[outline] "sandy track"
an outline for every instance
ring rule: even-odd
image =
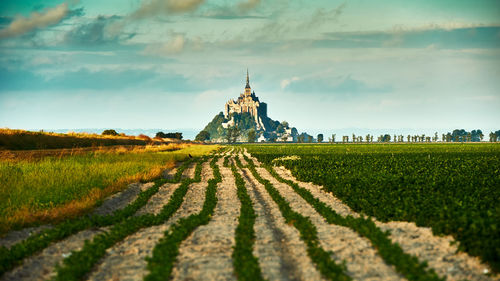
[[[254,255],[259,259],[259,263],[264,277],[270,280],[324,280],[308,256],[306,245],[301,241],[299,231],[292,226],[287,224],[281,214],[278,207],[267,192],[264,186],[257,181],[248,169],[242,169],[242,173],[257,216],[255,223],[256,240],[255,242]]]
[[[157,193],[152,196],[148,201],[146,205],[139,209],[135,215],[136,216],[147,214],[158,214],[162,210],[163,206],[167,204],[171,196],[174,192],[180,185],[179,183],[175,184],[166,183],[159,188]]]
[[[151,256],[153,250],[158,241],[164,236],[164,232],[175,222],[179,219],[201,211],[203,203],[208,179],[212,178],[212,171],[207,161],[202,166],[202,175],[200,183],[191,184],[182,204],[175,214],[164,224],[143,229],[128,237],[124,240],[108,250],[105,256],[90,275],[89,280],[142,280],[147,273],[146,267],[147,263],[145,259],[147,256]],[[161,201],[164,199],[157,199]]]
[[[195,162],[191,162],[188,167],[184,170],[181,178],[183,179],[188,178],[194,179],[195,173],[196,163]]]
[[[415,223],[405,222],[392,222],[384,223],[374,220],[377,226],[383,230],[387,230],[391,232],[390,239],[400,245],[405,252],[416,256],[422,261],[427,261],[430,268],[433,268],[439,276],[446,276],[448,281],[457,280],[500,280],[499,276],[490,277],[483,274],[485,270],[490,271],[488,266],[481,263],[477,257],[472,257],[463,252],[457,252],[457,245],[450,245],[453,240],[451,236],[434,236],[431,229],[426,227],[417,227]],[[359,217],[359,215],[353,211],[331,193],[324,191],[323,187],[310,183],[299,182],[291,173],[283,167],[275,168],[278,174],[286,179],[292,180],[308,190],[317,198],[328,205],[339,214]]]
[[[237,195],[235,181],[230,169],[222,166],[223,158],[219,159],[218,164],[222,177],[222,182],[218,184],[216,195],[218,200],[212,218],[208,224],[198,227],[180,246],[176,264],[174,266],[172,273],[173,280],[236,280],[233,271],[233,261],[231,257],[235,243],[235,230],[238,224],[240,205]]]
[[[73,251],[79,250],[84,244],[84,240],[91,240],[96,235],[103,232],[105,228],[98,230],[94,229],[82,231],[63,240],[52,244],[41,252],[24,260],[23,264],[4,274],[0,280],[48,280],[55,276],[55,265],[59,263]]]
[[[104,201],[102,205],[95,209],[93,213],[97,215],[108,215],[113,213],[114,211],[119,210],[124,208],[135,200],[138,196],[140,192],[146,190],[155,184],[151,182],[149,183],[132,183],[124,190],[111,196]]]
[[[4,236],[0,238],[0,247],[3,246],[9,249],[14,245],[22,241],[27,239],[31,236],[40,232],[46,229],[52,228],[52,226],[50,225],[41,225],[43,226],[33,227],[29,227],[19,230],[11,231],[9,232]]]
[[[347,268],[346,274],[357,280],[404,280],[395,270],[392,266],[387,265],[377,252],[368,239],[360,236],[352,230],[346,227],[330,224],[319,214],[301,197],[288,185],[278,182],[265,168],[255,168],[261,176],[270,181],[273,185],[289,203],[293,210],[305,216],[310,218],[313,223],[316,227],[318,232],[318,238],[323,249],[331,253],[332,258],[340,265],[345,260]]]

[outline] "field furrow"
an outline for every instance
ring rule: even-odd
[[[151,182],[149,183],[132,183],[124,190],[111,196],[103,202],[103,204],[96,209],[92,214],[99,215],[109,215],[116,211],[124,208],[136,199],[141,191],[143,191],[153,186],[155,184]]]
[[[419,227],[411,222],[390,222],[384,223],[375,220],[375,224],[382,230],[391,232],[389,236],[392,241],[399,244],[406,253],[416,256],[420,261],[426,261],[429,267],[435,270],[437,274],[449,280],[500,280],[499,276],[490,277],[484,274],[490,271],[489,267],[481,263],[479,259],[458,251],[455,240],[450,236],[445,237],[433,235],[432,230],[427,227]],[[274,170],[282,177],[292,181],[311,192],[314,196],[329,206],[338,213],[344,216],[349,215],[356,217],[360,216],[331,193],[324,191],[323,187],[310,183],[299,182],[288,170],[283,167],[279,167]]]
[[[309,217],[317,229],[320,245],[331,254],[332,258],[339,264],[345,263],[347,269],[346,273],[356,280],[403,280],[403,278],[396,272],[392,266],[387,265],[379,255],[368,239],[360,236],[352,230],[346,227],[330,224],[286,184],[280,183],[264,168],[256,168],[260,175],[271,182],[284,198],[289,202],[291,207],[297,212],[305,216]]]
[[[106,251],[106,255],[96,267],[90,275],[88,280],[141,280],[147,273],[146,267],[147,263],[145,258],[151,255],[153,249],[157,243],[164,235],[164,233],[170,226],[181,218],[187,217],[200,211],[203,204],[203,199],[205,195],[206,181],[211,178],[212,173],[208,162],[202,163],[201,183],[191,183],[180,207],[167,222],[163,224],[145,228],[125,238],[125,239]],[[172,194],[178,186],[178,184],[168,186],[169,191],[163,192],[164,197],[158,197],[154,200],[149,202],[143,210],[144,214],[149,213],[158,214],[166,203],[167,204]],[[163,205],[159,204],[161,202],[165,203]]]
[[[51,279],[56,275],[55,266],[61,262],[65,258],[70,255],[72,251],[77,251],[81,249],[86,240],[91,240],[96,235],[105,231],[107,228],[95,229],[81,231],[61,241],[52,244],[39,253],[25,259],[21,265],[6,273],[0,278],[0,280],[47,280]]]
[[[262,184],[257,181],[249,170],[245,168],[241,170],[257,214],[255,225],[256,237],[254,255],[259,259],[259,263],[264,277],[269,280],[324,280],[312,262],[307,253],[307,247],[301,239],[299,231],[291,225],[286,223],[279,210],[276,204],[269,195]]]
[[[188,179],[186,178],[193,179],[195,174],[196,163],[192,162],[194,163],[190,163],[188,167],[184,170],[181,178],[184,179]]]
[[[180,185],[180,183],[174,184],[167,183],[158,188],[158,192],[149,199],[148,203],[136,212],[135,216],[140,216],[146,214],[152,214],[157,215],[162,210],[163,206],[167,204],[170,198],[173,193]]]
[[[210,221],[207,225],[203,225],[197,228],[186,240],[181,243],[178,256],[172,272],[172,276],[173,280],[235,280],[232,264],[233,262],[231,256],[235,242],[235,230],[239,214],[240,204],[237,197],[234,178],[230,169],[222,166],[222,158],[218,162],[222,178],[222,182],[218,184],[216,195],[217,197],[217,204]]]

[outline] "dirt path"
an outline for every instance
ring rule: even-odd
[[[188,167],[184,170],[181,178],[183,179],[188,178],[194,179],[195,173],[196,163],[192,162],[194,163],[190,163]]]
[[[383,230],[387,230],[391,232],[390,236],[391,240],[398,243],[405,252],[416,256],[422,261],[427,261],[429,266],[435,270],[438,275],[445,277],[450,281],[455,280],[500,280],[499,276],[490,277],[484,274],[484,272],[490,272],[489,266],[480,263],[478,258],[470,256],[463,252],[457,252],[457,245],[452,245],[453,239],[451,236],[442,237],[433,235],[431,229],[426,227],[418,227],[414,223],[406,222],[392,222],[384,223],[375,221],[377,226]],[[323,187],[310,183],[306,183],[298,181],[292,176],[290,172],[283,167],[275,168],[278,173],[282,177],[293,181],[297,183],[302,187],[307,189],[317,198],[328,205],[339,214],[344,215],[348,215],[359,216],[331,193],[324,191]]]
[[[180,185],[179,183],[173,184],[168,183],[159,187],[158,192],[151,197],[148,201],[148,203],[138,210],[135,216],[138,216],[146,214],[158,214],[162,210],[163,206],[167,204],[171,196],[174,192]]]
[[[113,213],[114,211],[119,210],[124,208],[131,203],[136,199],[140,192],[146,190],[155,184],[151,182],[149,183],[132,183],[124,190],[111,196],[103,202],[103,204],[98,207],[93,213],[97,215],[108,215]]]
[[[233,261],[231,257],[235,243],[235,231],[238,221],[240,206],[236,191],[236,187],[234,178],[230,169],[222,166],[223,158],[219,159],[218,164],[222,177],[222,182],[219,183],[216,195],[218,199],[214,213],[209,223],[196,229],[181,245],[179,249],[179,255],[172,272],[173,280],[236,280],[233,271]]]
[[[259,260],[263,276],[269,280],[323,280],[323,279],[308,256],[305,244],[301,241],[299,232],[292,226],[287,224],[281,214],[277,206],[265,189],[265,187],[256,180],[248,169],[242,169],[242,174],[244,178],[257,215],[255,226],[256,236],[254,254]]]
[[[179,210],[164,224],[143,229],[132,235],[108,250],[106,255],[101,262],[90,275],[89,280],[142,280],[147,273],[146,268],[147,263],[145,259],[147,256],[151,256],[152,251],[158,240],[164,236],[164,232],[175,222],[179,219],[200,212],[204,201],[205,191],[208,179],[212,178],[212,171],[207,161],[202,165],[202,179],[200,183],[195,183],[191,185]],[[159,199],[161,201],[168,202],[167,200]]]

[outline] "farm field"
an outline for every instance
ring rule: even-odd
[[[436,145],[390,145],[247,145],[227,147],[209,155],[195,155],[174,168],[170,167],[162,178],[129,185],[128,189],[109,198],[89,215],[45,227],[32,228],[25,237],[15,236],[22,231],[9,233],[0,240],[0,280],[319,280],[500,280],[499,276],[492,272],[499,254],[475,252],[463,246],[476,235],[493,247],[497,242],[493,226],[498,222],[498,204],[484,195],[498,195],[498,148],[493,145],[440,146]],[[472,220],[482,218],[476,227],[490,227],[474,234],[464,225],[465,240],[461,240],[451,216],[459,216]],[[423,212],[432,212],[430,205],[441,203],[440,208],[451,208],[460,199],[472,213],[457,207],[451,209],[452,215],[418,217]],[[440,187],[460,189],[456,192],[443,190],[440,197],[431,195],[425,184],[430,182],[433,189]],[[412,182],[408,190],[397,197],[404,182]],[[432,232],[431,228],[444,223],[446,227]],[[478,184],[487,189],[485,194],[473,186]],[[139,191],[132,196],[127,191],[134,188]],[[438,181],[447,173],[449,181]],[[464,173],[468,169],[473,171],[474,176]],[[406,177],[392,179],[401,173]],[[421,190],[420,198],[413,190]],[[384,163],[382,167],[372,165]]]

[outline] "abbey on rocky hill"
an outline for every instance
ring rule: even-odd
[[[259,99],[252,90],[249,81],[249,76],[247,68],[246,84],[245,88],[244,93],[241,93],[237,100],[230,99],[225,105],[224,117],[228,119],[232,113],[237,113],[239,114],[247,112],[253,117],[255,122],[257,125],[257,130],[266,129],[262,119],[267,118],[267,104],[259,101]],[[228,124],[224,126],[227,128]]]
[[[236,100],[231,99],[224,105],[224,111],[215,116],[213,119],[204,129],[203,139],[208,136],[208,140],[215,142],[227,142],[232,131],[237,130],[237,137],[233,141],[245,142],[246,141],[271,141],[296,142],[298,134],[296,129],[290,127],[286,121],[281,122],[273,120],[267,116],[267,104],[260,101],[251,88],[249,78],[248,70],[247,69],[246,83],[244,91]],[[255,139],[250,140],[250,135],[255,136]],[[249,134],[252,130],[254,132]]]

